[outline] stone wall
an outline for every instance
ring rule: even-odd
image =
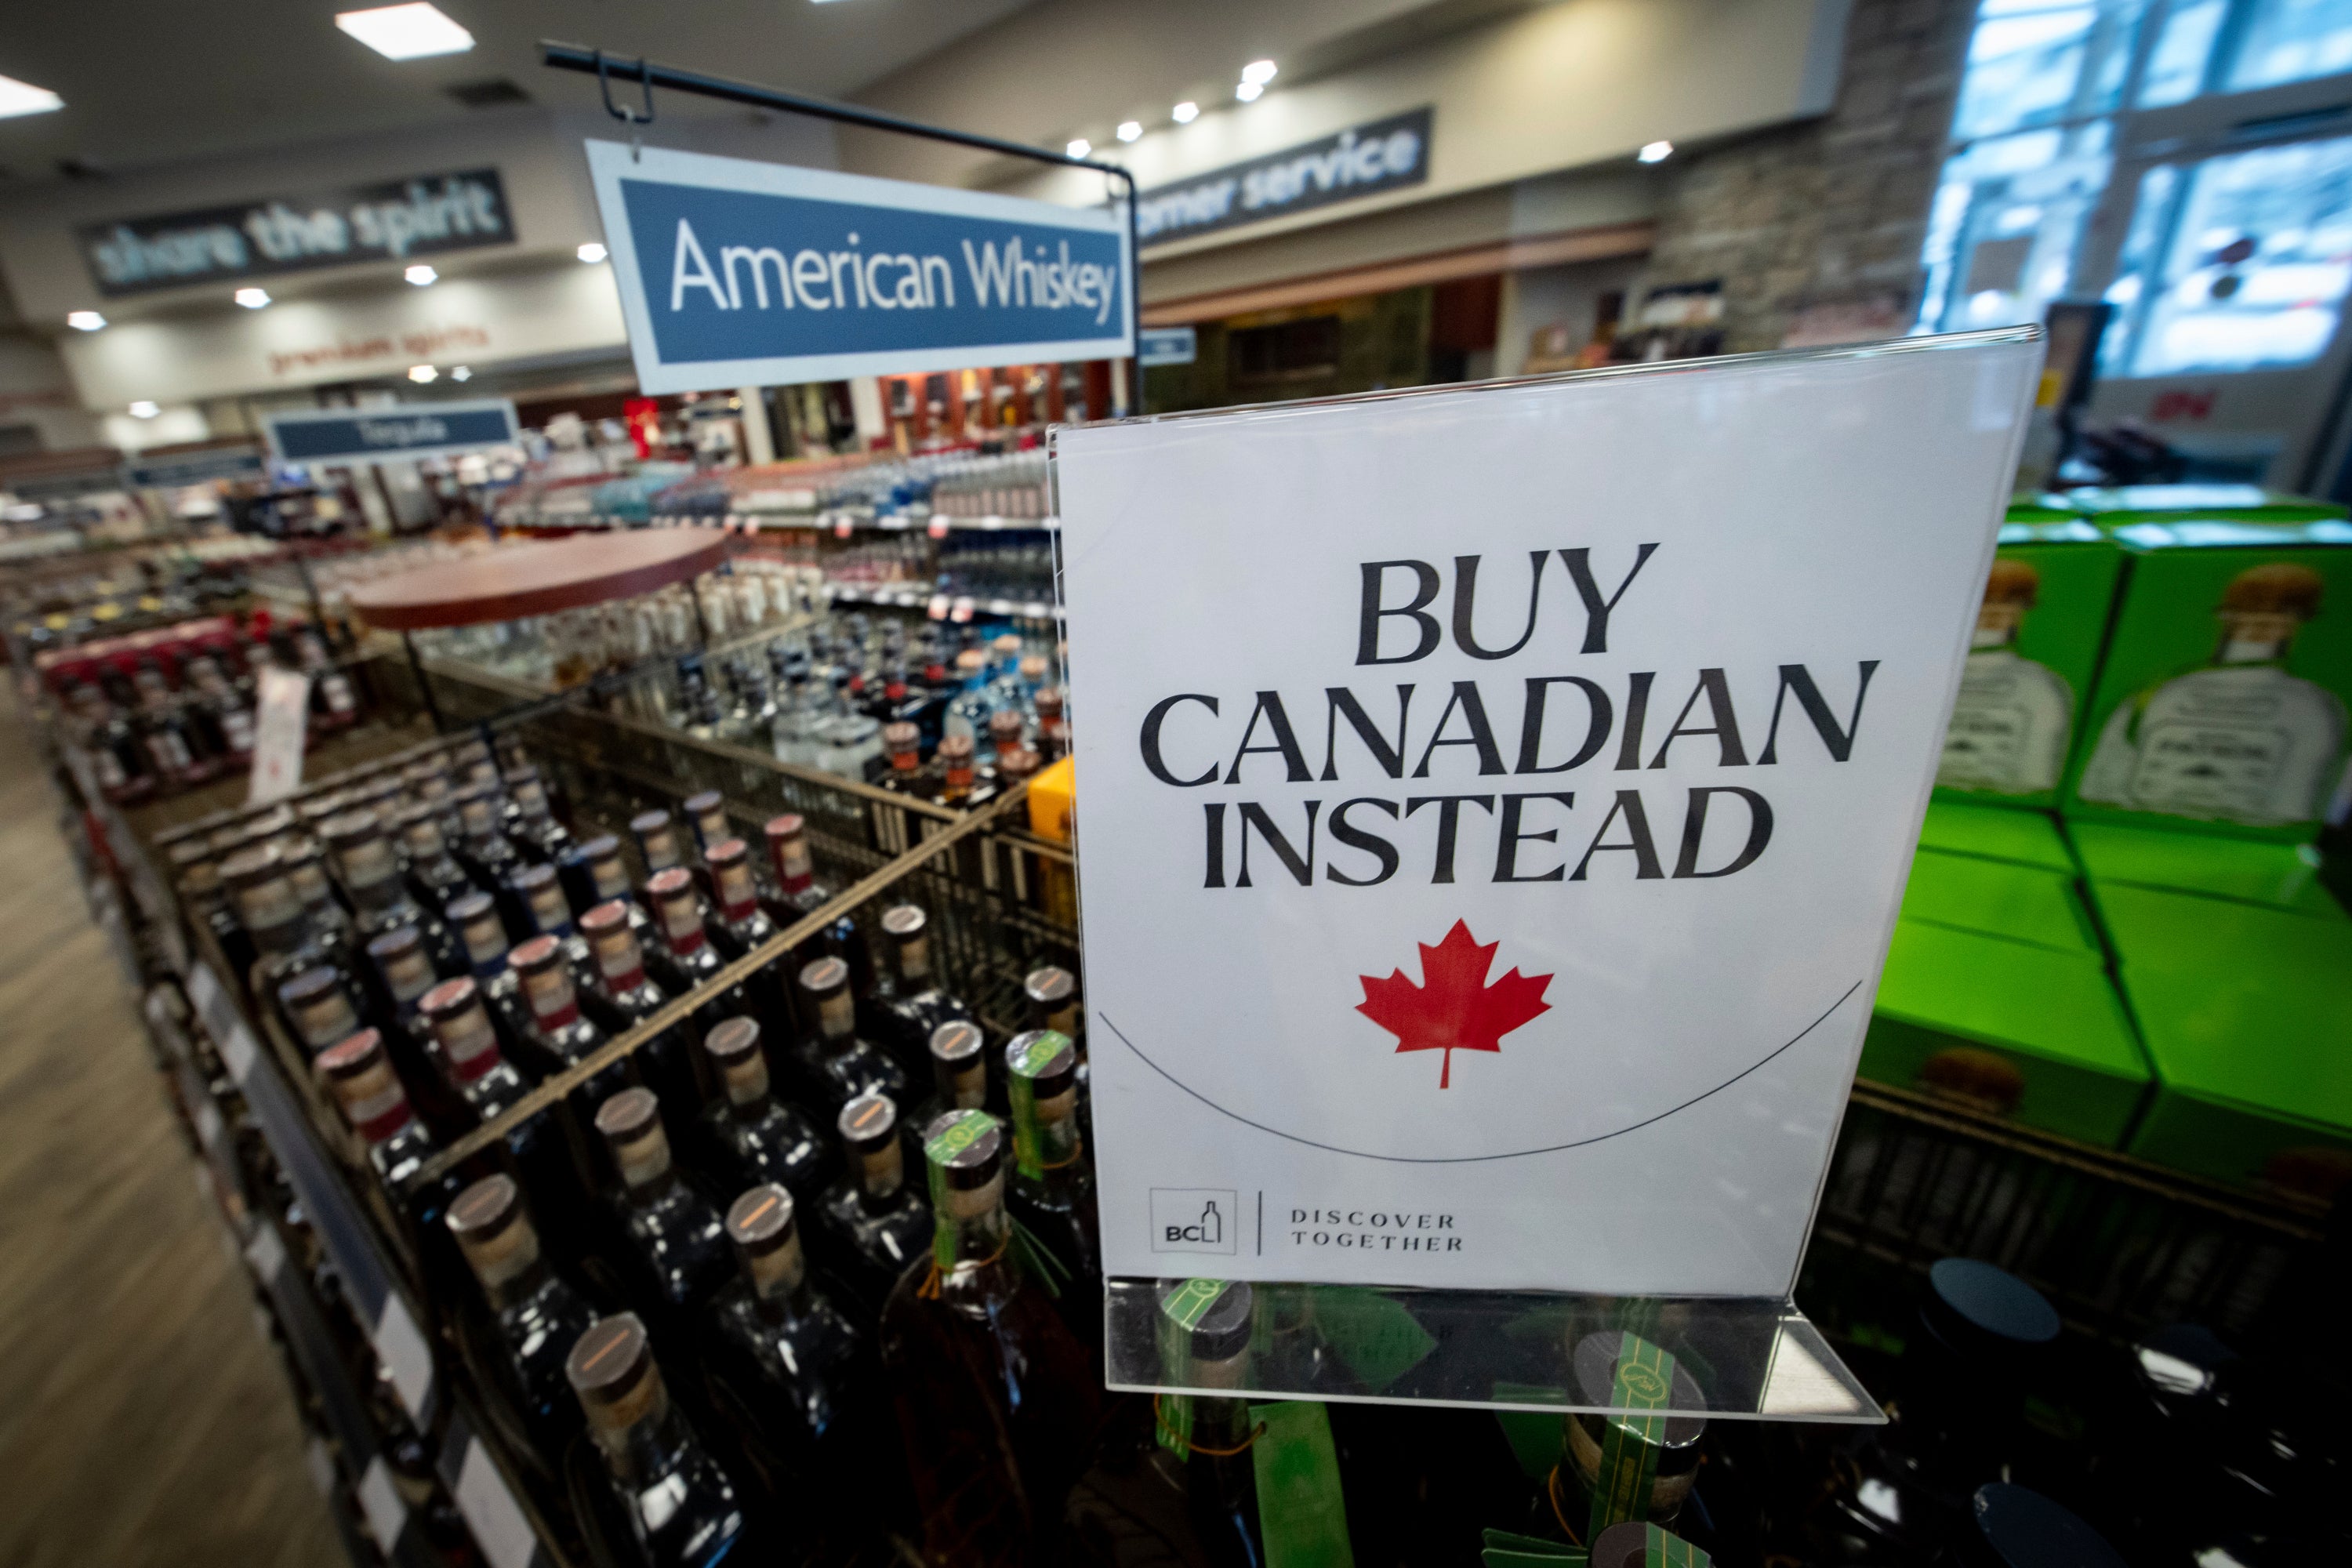
[[[1878,337],[1880,330],[1839,331],[1835,318],[1894,322],[1893,331],[1906,330],[1916,306],[1919,257],[1977,0],[1854,0],[1836,103],[1823,119],[1695,153],[1671,185],[1659,216],[1659,236],[1633,300],[1649,288],[1719,279],[1725,287],[1727,352],[1775,348],[1800,321],[1811,336]]]

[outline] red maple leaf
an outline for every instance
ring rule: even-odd
[[[1465,922],[1458,919],[1439,945],[1418,944],[1425,984],[1416,985],[1397,969],[1386,980],[1360,974],[1366,999],[1355,1009],[1399,1037],[1399,1053],[1436,1048],[1444,1052],[1440,1089],[1450,1087],[1451,1051],[1456,1049],[1500,1052],[1500,1038],[1550,1009],[1543,996],[1553,975],[1525,976],[1515,967],[1489,986],[1486,980],[1499,942],[1479,945]]]

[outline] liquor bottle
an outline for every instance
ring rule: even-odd
[[[213,655],[201,653],[189,659],[184,670],[229,766],[241,768],[249,763],[255,744],[254,717],[249,704],[240,700]]]
[[[312,1065],[353,1133],[366,1145],[366,1161],[388,1203],[408,1226],[413,1241],[428,1242],[454,1193],[455,1178],[422,1186],[415,1184],[417,1174],[438,1152],[438,1145],[413,1114],[405,1089],[394,1070],[376,1029],[363,1029],[320,1053]]]
[[[582,918],[581,924],[599,963],[599,985],[595,993],[624,1027],[641,1023],[667,1004],[667,998],[646,975],[644,955],[625,919],[626,906],[616,900],[596,906]],[[639,1072],[672,1117],[689,1127],[706,1099],[698,1068],[690,1058],[687,1042],[677,1028],[665,1029],[635,1052]]]
[[[708,848],[705,858],[712,883],[715,909],[709,923],[713,939],[731,962],[775,936],[779,928],[761,907],[761,893],[744,839],[732,837],[719,840]]]
[[[512,878],[511,885],[530,915],[535,933],[554,939],[568,963],[583,978],[593,977],[595,963],[585,938],[576,931],[572,910],[553,865],[542,864],[525,868]]]
[[[640,1286],[658,1307],[679,1310],[701,1306],[719,1288],[730,1269],[719,1212],[675,1170],[656,1098],[645,1088],[631,1088],[617,1093],[600,1107],[594,1119],[621,1181],[612,1201],[629,1244]]]
[[[950,732],[943,737],[935,753],[935,761],[940,770],[940,788],[938,803],[960,810],[975,809],[993,798],[996,792],[993,779],[980,780],[975,768],[975,744],[970,736]]]
[[[514,1179],[496,1173],[467,1186],[450,1204],[445,1221],[484,1293],[493,1315],[509,1392],[542,1453],[560,1457],[563,1439],[578,1426],[577,1408],[562,1372],[570,1351],[596,1317],[581,1295],[543,1257],[540,1239]]]
[[[152,677],[142,689],[137,672],[132,676],[131,708],[132,731],[161,787],[169,793],[205,783],[218,772],[217,763],[199,756],[194,749],[187,726],[170,701],[160,670],[150,664],[147,673]]]
[[[487,1123],[504,1114],[528,1093],[530,1086],[512,1064],[505,1060],[479,987],[472,978],[460,977],[439,984],[423,995],[417,1009],[431,1028],[444,1069],[478,1121]],[[545,1119],[534,1117],[508,1136],[510,1145]],[[535,1135],[538,1142],[551,1142],[551,1136],[542,1131]]]
[[[727,815],[723,797],[718,790],[705,790],[688,796],[682,804],[698,855],[706,860],[712,846],[736,836]]]
[[[474,881],[499,897],[503,907],[520,902],[505,892],[509,878],[525,863],[504,832],[502,801],[493,785],[471,784],[458,791],[456,798],[464,834],[463,842],[454,850]]]
[[[2275,562],[2241,573],[2228,586],[2217,609],[2222,631],[2215,653],[2206,665],[2162,682],[2120,703],[2105,721],[2077,787],[2083,799],[2152,812],[2264,827],[2319,820],[2344,754],[2347,722],[2344,702],[2326,688],[2287,671],[2293,638],[2319,612],[2324,580],[2308,566]]]
[[[2065,762],[2074,696],[2065,680],[2049,668],[2015,651],[2014,641],[2038,594],[2039,574],[2026,563],[1996,558],[1990,574],[1937,771],[1937,784],[1948,788],[2013,795],[2054,789]]]
[[[939,779],[921,766],[919,727],[909,721],[894,721],[884,726],[881,731],[883,752],[880,763],[867,782],[896,794],[926,800],[935,799],[939,791]]]
[[[550,861],[570,846],[572,835],[554,818],[543,779],[536,766],[526,765],[508,771],[501,779],[515,814],[508,826],[511,837],[518,842],[525,855]]]
[[[318,731],[336,731],[350,727],[359,717],[356,695],[347,674],[331,663],[323,638],[316,628],[306,623],[297,625],[289,635],[297,668],[311,677],[311,725]]]
[[[1034,703],[1037,717],[1037,751],[1047,766],[1069,754],[1070,738],[1068,723],[1064,712],[1065,698],[1059,687],[1044,687],[1035,693]]]
[[[1188,1279],[1164,1282],[1159,1297],[1163,1381],[1189,1387],[1233,1390],[1233,1395],[1163,1394],[1155,1397],[1150,1429],[1117,1431],[1106,1438],[1094,1464],[1074,1488],[1065,1511],[1075,1562],[1102,1568],[1140,1568],[1144,1564],[1180,1564],[1186,1568],[1265,1568],[1265,1552],[1258,1518],[1252,1420],[1241,1390],[1248,1387],[1255,1299],[1249,1284]]]
[[[927,1554],[939,1562],[1010,1563],[1055,1556],[1066,1496],[1087,1462],[1100,1403],[1086,1352],[1070,1334],[1050,1299],[1031,1280],[1004,1205],[1004,1150],[1000,1123],[986,1112],[966,1110],[945,1116],[926,1131],[925,1153],[936,1224],[931,1259],[909,1268],[891,1292],[882,1316],[882,1352],[899,1419]]]
[[[831,903],[837,890],[817,879],[804,820],[799,814],[783,814],[770,819],[762,828],[775,885],[769,913],[781,931]],[[841,957],[852,966],[853,976],[871,971],[871,958],[853,917],[844,912],[816,935],[796,947],[784,972],[793,975],[807,963],[826,955]],[[802,1018],[803,1028],[812,1026],[813,1019]]]
[[[377,1002],[376,1019],[389,1036],[404,1036],[411,1044],[407,1060],[423,1061],[436,1055],[428,1027],[418,1012],[423,998],[439,981],[419,933],[414,926],[385,932],[370,941],[366,950],[373,973]]]
[[[211,716],[173,692],[160,660],[151,657],[139,660],[131,676],[142,721],[153,729],[177,735],[177,750],[184,757],[184,782],[190,785],[201,784],[218,775],[226,764],[226,745],[217,730],[203,722]]]
[[[745,1520],[734,1486],[669,1399],[642,1322],[631,1312],[596,1321],[571,1348],[565,1369],[610,1478],[613,1495],[625,1511],[647,1568],[707,1568],[729,1556],[742,1536]]]
[[[841,1272],[868,1314],[877,1314],[896,1281],[930,1247],[934,1220],[930,1207],[905,1178],[905,1144],[896,1107],[886,1095],[865,1095],[845,1104],[836,1120],[847,1173],[826,1190],[818,1205],[820,1224],[844,1262]]]
[[[249,973],[256,953],[227,900],[219,860],[201,835],[174,843],[169,851],[173,884],[182,910],[193,926],[210,933],[234,975]]]
[[[353,925],[350,915],[337,897],[326,870],[319,845],[307,839],[290,842],[282,861],[287,875],[302,903],[306,918],[338,951],[348,953],[353,946]]]
[[[1024,993],[1033,1028],[1055,1031],[1070,1038],[1084,1062],[1084,1012],[1075,973],[1057,965],[1043,965],[1032,971],[1024,977]]]
[[[1045,1251],[1040,1270],[1063,1270],[1052,1283],[1066,1320],[1078,1338],[1098,1355],[1103,1322],[1100,1233],[1092,1174],[1085,1152],[1078,1115],[1077,1056],[1068,1037],[1054,1031],[1032,1031],[1016,1037],[1006,1047],[1007,1084],[1013,1135],[1014,1168],[1006,1200],[1014,1218]]]
[[[357,1032],[362,1026],[342,974],[332,967],[322,965],[306,971],[280,985],[276,994],[278,1009],[297,1041],[313,1057]]]
[[[457,941],[438,916],[419,906],[404,879],[394,846],[376,813],[362,809],[334,816],[321,825],[321,832],[332,853],[338,873],[353,907],[355,940],[363,942],[392,931],[413,927],[423,937],[430,962],[436,969],[455,974],[466,966]]]
[[[740,1265],[740,1275],[722,1288],[711,1309],[718,1388],[744,1416],[761,1446],[797,1470],[824,1472],[827,1480],[870,1479],[857,1475],[856,1456],[843,1451],[861,1395],[861,1337],[844,1312],[811,1281],[792,1194],[780,1184],[762,1184],[741,1193],[727,1211],[724,1229]]]
[[[521,1037],[543,1078],[579,1065],[608,1041],[604,1031],[580,1013],[573,973],[554,939],[544,935],[525,941],[508,955],[509,971],[519,983],[529,1015]],[[593,1121],[595,1110],[613,1095],[638,1082],[631,1058],[623,1058],[592,1077],[571,1094],[569,1101],[583,1121]]]
[[[637,845],[648,879],[662,871],[683,864],[677,840],[674,824],[667,809],[652,808],[633,816],[628,825]]]
[[[680,996],[706,986],[727,965],[707,941],[701,899],[691,873],[681,866],[656,873],[645,885],[661,942],[649,955],[665,989]],[[709,1021],[746,1010],[749,1005],[740,984],[709,998],[696,1015]]]
[[[1024,715],[1018,708],[999,708],[988,717],[987,754],[977,759],[979,767],[992,777],[996,774],[1002,759],[1010,752],[1026,750],[1023,743],[1026,726]]]
[[[496,786],[500,772],[488,744],[480,738],[473,738],[457,744],[452,755],[453,769],[458,792],[478,785]]]
[[[89,754],[100,791],[109,801],[124,805],[134,805],[152,797],[157,790],[156,775],[128,721],[115,709],[102,688],[93,681],[68,685],[63,700],[75,718],[80,744]]]
[[[913,1126],[925,1127],[952,1110],[988,1109],[992,1099],[1003,1101],[1002,1094],[992,1095],[983,1031],[978,1024],[967,1018],[946,1021],[933,1030],[926,1048],[931,1066],[931,1092],[914,1113]]]
[[[625,921],[642,942],[650,930],[650,920],[635,897],[617,837],[603,834],[579,846],[580,885],[569,889],[575,910],[583,921],[589,908],[615,900],[623,906]]]
[[[286,869],[284,856],[274,845],[261,844],[236,851],[222,864],[221,875],[230,889],[239,921],[257,955],[245,977],[249,995],[259,1008],[277,1008],[278,987],[304,972],[322,966],[340,967],[344,950],[312,924]],[[288,1032],[300,1037],[291,1020],[287,1020]]]
[[[432,804],[421,804],[406,809],[394,819],[407,858],[406,875],[411,894],[426,909],[446,911],[451,902],[476,889],[473,882],[449,851],[441,816]]]
[[[880,920],[886,962],[877,966],[870,1008],[877,1035],[913,1082],[919,1082],[928,1061],[927,1043],[942,1023],[972,1017],[969,1006],[938,986],[932,968],[928,917],[922,907],[900,903],[885,910]]]
[[[750,1017],[735,1016],[720,1022],[705,1035],[704,1046],[723,1091],[702,1110],[702,1126],[730,1191],[773,1183],[805,1196],[814,1194],[825,1173],[828,1153],[817,1131],[797,1110],[777,1100],[771,1092],[769,1068],[761,1047],[760,1026]]]
[[[1698,1474],[1706,1420],[1690,1414],[1641,1418],[1580,1412],[1564,1416],[1565,1456],[1538,1487],[1527,1528],[1530,1535],[1583,1545],[1612,1525],[1630,1521],[1672,1526],[1681,1513]],[[1577,1340],[1570,1365],[1580,1404],[1623,1408],[1646,1390],[1647,1403],[1684,1412],[1706,1407],[1706,1401],[1690,1373],[1657,1346],[1624,1330],[1603,1330]]]
[[[794,1059],[817,1103],[832,1113],[857,1096],[877,1093],[888,1096],[896,1102],[907,1099],[906,1073],[888,1054],[861,1037],[856,1027],[855,1002],[849,988],[850,968],[841,958],[827,956],[805,964],[799,973],[799,984],[805,1005],[803,1011],[818,1022],[814,1038],[794,1048]]]

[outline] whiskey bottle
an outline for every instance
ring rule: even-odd
[[[316,842],[290,840],[282,862],[287,875],[302,903],[305,918],[338,952],[348,954],[353,946],[353,926],[351,917],[336,896]]]
[[[559,1460],[564,1438],[578,1426],[578,1414],[562,1371],[571,1348],[593,1322],[595,1315],[580,1293],[547,1262],[518,1184],[505,1173],[492,1173],[466,1187],[450,1204],[446,1219],[460,1252],[484,1291],[493,1315],[507,1390],[542,1453]]]
[[[476,889],[472,881],[449,852],[442,820],[433,805],[422,804],[406,809],[394,819],[406,853],[408,887],[418,902],[429,910],[444,910],[457,899]]]
[[[1249,1386],[1255,1299],[1249,1284],[1195,1279],[1165,1282],[1160,1289],[1159,1322],[1163,1381],[1188,1387],[1234,1391],[1230,1396],[1163,1394],[1154,1397],[1150,1431],[1118,1430],[1107,1438],[1094,1464],[1073,1489],[1065,1512],[1075,1562],[1104,1568],[1142,1568],[1143,1564],[1180,1564],[1186,1568],[1263,1568],[1267,1559],[1258,1519],[1253,1425],[1242,1390]]]
[[[1528,1533],[1584,1545],[1611,1525],[1630,1521],[1673,1525],[1681,1513],[1699,1472],[1706,1418],[1689,1415],[1633,1415],[1580,1412],[1564,1416],[1565,1456],[1539,1486],[1530,1511]],[[1625,1331],[1605,1329],[1578,1339],[1570,1361],[1579,1403],[1605,1407],[1636,1405],[1686,1411],[1706,1408],[1706,1399],[1689,1373],[1656,1345]]]
[[[297,1040],[314,1057],[357,1032],[362,1026],[341,972],[324,965],[308,970],[279,986],[276,994],[280,1014]]]
[[[404,1036],[412,1043],[407,1052],[394,1052],[404,1060],[425,1060],[438,1053],[431,1047],[429,1030],[418,1013],[421,1000],[439,981],[425,951],[420,935],[414,927],[403,927],[376,937],[368,943],[367,952],[375,974],[375,988],[379,994],[377,1017],[390,1034]]]
[[[503,804],[494,785],[476,784],[458,791],[456,798],[465,838],[457,852],[477,883],[493,889],[501,889],[524,862],[504,832]]]
[[[681,805],[694,839],[696,853],[706,861],[713,845],[736,836],[726,813],[723,797],[718,790],[705,790],[688,796]]]
[[[853,1479],[852,1457],[841,1452],[845,1431],[853,1426],[860,1389],[861,1337],[845,1314],[810,1279],[792,1194],[780,1184],[765,1184],[743,1191],[726,1213],[725,1230],[740,1265],[740,1276],[724,1286],[712,1306],[719,1386],[741,1411],[761,1446],[797,1469],[829,1471],[832,1481]]]
[[[907,1075],[889,1055],[858,1036],[848,964],[837,957],[822,957],[803,966],[798,977],[806,1014],[817,1019],[815,1038],[795,1048],[794,1059],[817,1103],[832,1113],[857,1096],[880,1093],[897,1101],[906,1099]]]
[[[1091,1170],[1086,1158],[1078,1118],[1077,1057],[1068,1037],[1054,1031],[1032,1031],[1014,1037],[1005,1050],[1015,1165],[1007,1200],[1012,1215],[1047,1254],[1037,1261],[1042,1271],[1063,1270],[1052,1282],[1065,1317],[1076,1335],[1098,1355],[1103,1322],[1100,1233]]]
[[[1033,970],[1024,977],[1024,993],[1033,1028],[1058,1032],[1070,1039],[1084,1063],[1084,1010],[1075,973],[1057,965],[1045,965]]]
[[[664,989],[680,996],[707,985],[727,965],[707,941],[701,899],[691,873],[684,867],[672,867],[649,878],[646,889],[661,942],[652,954]],[[696,1015],[708,1022],[745,1010],[749,1004],[739,985],[709,999]]]
[[[821,910],[835,898],[837,889],[818,880],[803,818],[798,814],[783,814],[769,820],[762,827],[775,888],[769,912],[780,931]],[[839,956],[851,965],[853,977],[871,973],[871,957],[853,917],[845,912],[793,950],[790,962],[782,966],[785,975],[794,975],[808,963],[824,956]],[[800,1019],[803,1029],[814,1026],[813,1018]]]
[[[744,839],[731,837],[713,843],[706,852],[706,865],[710,874],[716,908],[709,922],[712,937],[731,962],[778,934],[778,928],[761,905],[761,894]]]
[[[553,938],[541,936],[528,940],[508,954],[509,973],[519,984],[529,1016],[521,1036],[542,1078],[576,1067],[606,1043],[605,1032],[580,1013],[573,974]],[[583,1121],[593,1121],[595,1110],[614,1094],[638,1081],[631,1058],[624,1058],[593,1076],[572,1093],[568,1100]]]
[[[2307,565],[2275,562],[2241,573],[2229,585],[2217,610],[2221,627],[2217,649],[2207,664],[2147,689],[2119,704],[2106,720],[2076,787],[2083,799],[2145,811],[2262,827],[2318,821],[2344,756],[2347,721],[2344,702],[2326,688],[2288,671],[2289,648],[2303,626],[2318,614],[2325,582]]]
[[[546,787],[537,766],[526,765],[506,772],[502,781],[516,815],[509,828],[513,838],[519,841],[526,853],[542,860],[551,860],[571,845],[571,836],[553,816]]]
[[[582,918],[582,927],[598,961],[600,982],[596,994],[624,1027],[641,1023],[666,1005],[667,998],[646,975],[643,954],[626,920],[626,905],[615,900],[596,906]],[[705,1100],[699,1071],[679,1030],[667,1028],[635,1052],[639,1072],[672,1117],[690,1127]]]
[[[376,1030],[363,1029],[319,1054],[312,1066],[353,1133],[365,1144],[367,1163],[387,1201],[410,1227],[412,1240],[426,1242],[454,1193],[454,1177],[424,1186],[415,1185],[417,1175],[438,1151],[436,1142],[414,1116],[404,1087],[395,1074]]]
[[[2013,643],[2038,595],[2039,573],[2023,562],[1996,558],[1990,569],[1937,774],[1938,786],[2001,795],[2029,794],[2055,788],[2065,761],[2075,697],[2065,680],[2048,667],[2017,653]]]
[[[674,824],[667,811],[660,808],[652,808],[633,816],[628,825],[636,843],[648,879],[661,871],[683,865],[682,858],[677,846]]]
[[[511,884],[531,919],[534,933],[554,939],[567,962],[583,978],[593,977],[595,962],[585,939],[576,931],[571,908],[553,865],[541,864],[529,867],[516,874]]]
[[[445,1071],[478,1121],[488,1122],[504,1114],[528,1093],[530,1086],[501,1053],[495,1028],[476,981],[462,977],[441,983],[424,994],[418,1009],[433,1033]],[[530,1119],[508,1136],[520,1160],[525,1156],[521,1141],[528,1132],[534,1146],[554,1142],[542,1126],[543,1116]]]
[[[881,731],[883,752],[880,768],[869,782],[895,794],[928,800],[936,798],[939,789],[938,779],[922,768],[919,749],[922,735],[917,724],[902,721],[886,724]]]
[[[257,954],[246,977],[249,995],[258,1007],[277,1007],[278,987],[301,973],[320,966],[339,967],[344,951],[311,924],[284,866],[284,857],[277,847],[264,843],[234,852],[222,865],[222,877],[230,888],[239,921]],[[287,1018],[287,1030],[299,1039],[299,1030]]]
[[[211,934],[233,974],[249,973],[256,953],[227,900],[219,861],[201,835],[174,843],[169,852],[173,884],[182,911],[193,927]]]
[[[675,1171],[656,1099],[644,1088],[631,1088],[615,1095],[598,1109],[594,1123],[605,1141],[621,1184],[614,1202],[630,1247],[641,1287],[658,1306],[675,1310],[700,1306],[719,1289],[729,1270],[720,1217],[715,1208]]]
[[[1056,1556],[1064,1500],[1087,1461],[1100,1403],[1087,1358],[1020,1258],[1004,1203],[1004,1151],[1000,1124],[983,1110],[945,1116],[926,1131],[925,1153],[936,1223],[931,1259],[909,1268],[891,1292],[882,1315],[882,1352],[900,1424],[927,1554],[937,1562],[1008,1563]]]
[[[942,1023],[972,1016],[969,1006],[937,985],[932,966],[928,915],[919,905],[898,904],[885,910],[880,919],[887,961],[877,968],[871,1005],[877,1034],[912,1081],[919,1081],[927,1063],[926,1044]]]
[[[619,840],[612,835],[602,835],[580,846],[580,867],[584,875],[585,886],[572,890],[574,905],[583,924],[588,909],[614,900],[622,905],[628,926],[642,942],[650,930],[650,919],[635,900],[623,858]]]
[[[761,1049],[760,1026],[748,1016],[724,1019],[706,1034],[704,1045],[723,1090],[703,1111],[703,1127],[731,1191],[772,1183],[808,1197],[817,1191],[828,1162],[827,1150],[816,1131],[798,1110],[777,1100],[771,1092],[768,1065]]]
[[[439,918],[418,905],[405,884],[393,842],[373,811],[359,810],[332,816],[322,823],[322,833],[333,855],[336,868],[353,908],[355,938],[362,942],[393,931],[412,927],[422,936],[431,964],[452,973],[464,968],[456,941]]]
[[[707,1568],[728,1556],[744,1531],[744,1517],[734,1486],[669,1399],[642,1322],[631,1312],[596,1321],[571,1348],[565,1370],[647,1568]]]
[[[820,1224],[844,1261],[842,1271],[867,1317],[877,1314],[892,1286],[930,1247],[933,1226],[931,1208],[905,1180],[905,1142],[895,1105],[886,1095],[865,1095],[845,1104],[836,1120],[847,1173],[826,1190],[818,1206]]]
[[[986,1056],[984,1033],[980,1026],[969,1019],[954,1019],[941,1024],[929,1037],[927,1052],[931,1065],[931,1092],[916,1111],[912,1123],[924,1128],[952,1110],[989,1109],[992,1099],[1003,1102],[1002,1094],[992,1094]]]

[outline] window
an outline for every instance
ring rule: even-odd
[[[1319,315],[1264,326],[1236,329],[1229,335],[1230,379],[1236,384],[1261,384],[1313,379],[1336,374],[1339,366],[1342,321],[1336,315]]]

